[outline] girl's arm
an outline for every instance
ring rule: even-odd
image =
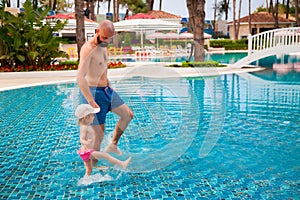
[[[89,145],[87,146],[91,145],[92,139],[87,139],[88,130],[87,127],[82,127],[81,125],[80,130],[80,143],[84,146]]]

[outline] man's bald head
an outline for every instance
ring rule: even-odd
[[[115,31],[115,30],[114,26],[112,22],[108,20],[104,20],[100,22],[99,27],[98,27],[100,32],[106,35],[108,35],[113,36]]]

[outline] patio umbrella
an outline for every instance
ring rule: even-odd
[[[162,39],[165,38],[165,34],[160,32],[155,32],[155,33],[148,35],[146,35],[146,39],[156,39],[157,41],[157,50],[158,48],[158,39]]]
[[[187,39],[192,39],[194,38],[194,34],[192,33],[186,32],[180,33],[180,35],[182,36],[180,37],[186,39],[186,47],[187,45]],[[204,32],[204,38],[207,39],[211,38],[213,36]]]
[[[193,33],[185,32],[180,34],[181,36],[181,38],[192,39],[193,39],[194,35]],[[207,39],[212,37],[213,36],[204,32],[204,38]]]
[[[169,39],[170,41],[170,47],[172,47],[172,40],[177,39],[181,39],[181,35],[173,32],[169,32],[165,34],[165,39]]]
[[[133,19],[129,20],[125,20],[117,22],[114,23],[115,31],[122,31],[137,32],[141,32],[141,46],[143,49],[143,32],[149,30],[177,30],[181,29],[182,25],[180,24],[170,22],[157,19]]]

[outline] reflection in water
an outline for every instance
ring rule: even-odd
[[[284,56],[275,57],[277,56],[272,56],[262,59],[258,61],[258,65],[261,66],[266,67],[266,70],[250,73],[264,80],[272,81],[291,82],[296,83],[300,83],[300,57],[297,55],[282,55]]]
[[[298,72],[300,72],[300,63],[295,63],[279,64],[275,63],[274,65],[273,63],[273,70],[279,74],[288,74],[290,72],[295,71],[295,73]]]

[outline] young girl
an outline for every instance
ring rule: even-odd
[[[93,122],[94,118],[94,114],[99,112],[101,108],[94,108],[88,104],[82,104],[77,107],[75,111],[75,115],[78,119],[78,123],[80,127],[80,138],[81,148],[82,149],[78,150],[78,153],[84,162],[84,163],[86,170],[85,176],[89,176],[91,174],[92,170],[92,159],[98,159],[96,160],[103,158],[114,164],[126,169],[127,165],[130,163],[131,157],[130,157],[125,161],[121,161],[113,157],[109,154],[104,152],[96,151],[92,149],[95,135],[93,128],[89,125]]]

